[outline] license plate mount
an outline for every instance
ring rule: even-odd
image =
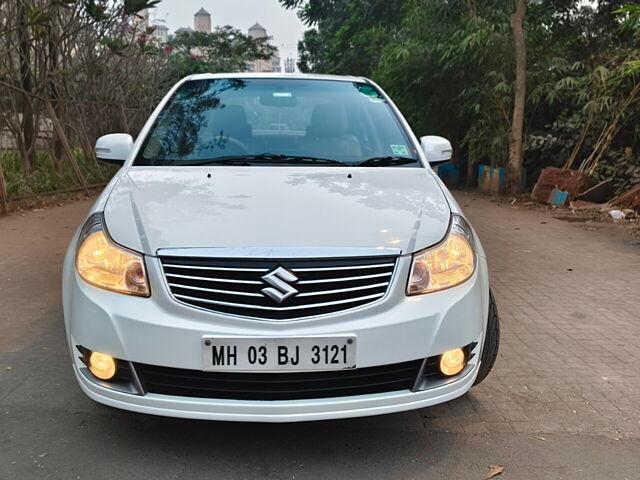
[[[206,336],[202,338],[203,371],[303,371],[352,369],[356,367],[356,338],[353,334],[339,336],[309,337],[228,337]]]

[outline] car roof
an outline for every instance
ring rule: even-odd
[[[318,80],[327,80],[351,82],[368,82],[368,78],[357,76],[351,76],[316,74],[288,73],[271,72],[267,73],[238,72],[240,73],[211,73],[190,75],[184,79],[185,81],[207,79],[223,79],[227,78],[238,79],[252,78],[279,79],[295,79]]]

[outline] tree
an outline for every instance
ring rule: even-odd
[[[526,73],[526,46],[523,25],[528,4],[528,0],[518,0],[516,9],[511,18],[511,24],[513,33],[516,61],[515,95],[511,127],[511,136],[507,169],[507,190],[509,194],[514,195],[522,192],[523,164],[523,133],[525,109]]]
[[[527,179],[532,181],[545,166],[575,166],[595,175],[611,175],[619,157],[637,159],[640,138],[637,84],[640,73],[640,52],[637,28],[640,9],[635,4],[623,8],[625,0],[601,0],[597,2],[578,0],[548,0],[533,2],[526,0],[397,0],[386,2],[359,0],[280,0],[285,7],[294,8],[310,28],[299,46],[301,68],[322,73],[357,74],[373,77],[393,97],[416,133],[441,135],[450,138],[455,147],[454,160],[467,170],[467,180],[472,183],[478,162],[508,169],[509,193],[517,193],[522,187],[523,168],[527,168]],[[600,174],[599,163],[610,169]]]
[[[29,31],[30,22],[28,8],[23,2],[18,2],[17,9],[17,29],[19,74],[20,80],[19,85],[23,92],[20,96],[22,107],[22,116],[20,124],[21,129],[21,133],[18,137],[18,143],[22,156],[26,173],[31,174],[35,167],[35,154],[36,128],[34,125],[35,118],[32,97],[34,86],[33,74],[31,65],[32,61]]]
[[[11,132],[23,162],[26,178],[37,169],[36,145],[41,150],[53,112],[63,126],[64,134],[76,146],[80,145],[87,158],[93,158],[92,142],[101,135],[119,130],[135,133],[166,91],[179,79],[192,73],[228,71],[245,71],[247,61],[270,58],[274,49],[263,39],[254,39],[228,26],[218,28],[211,34],[197,32],[190,35],[179,35],[168,45],[159,45],[153,36],[154,29],[141,22],[138,12],[157,4],[159,0],[13,0],[6,2],[0,1],[0,116],[0,128]],[[56,173],[62,177],[65,164],[59,134],[51,135],[49,148],[56,160]]]
[[[166,52],[169,53],[166,75],[164,82],[168,87],[184,76],[197,73],[208,73],[242,71],[246,69],[246,64],[252,60],[261,59],[269,60],[275,51],[274,47],[268,44],[268,38],[254,38],[244,34],[229,25],[218,27],[211,33],[199,32],[186,32],[178,33],[165,47]]]
[[[408,0],[310,0],[306,2],[299,0],[280,0],[286,8],[297,8],[299,17],[311,28],[305,32],[303,40],[298,44],[300,58],[298,66],[304,72],[311,71],[338,74],[345,74],[371,76],[378,65],[385,47],[390,42],[402,19],[403,8]]]
[[[305,73],[314,72],[321,72],[329,70],[330,67],[325,67],[324,62],[324,45],[322,41],[319,37],[318,29],[312,28],[305,31],[304,34],[303,39],[298,42],[298,47],[299,57],[297,65],[301,72]]]
[[[87,85],[79,85],[83,77],[74,77],[72,73],[74,68],[85,55],[109,57],[109,52],[97,52],[95,38],[104,37],[107,32],[123,37],[122,29],[140,9],[152,7],[159,0],[127,0],[112,2],[105,2],[101,0],[14,0],[2,3],[0,10],[0,79],[5,83],[0,95],[0,119],[2,126],[11,132],[22,158],[25,173],[29,175],[36,169],[36,144],[45,116],[43,98],[53,99],[55,114],[62,116],[64,108],[59,100],[62,93],[73,96],[75,88],[82,93]],[[54,151],[57,143],[54,139]],[[82,98],[81,94],[74,98]]]

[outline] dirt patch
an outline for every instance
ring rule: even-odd
[[[59,207],[69,203],[97,198],[99,191],[94,190],[88,195],[83,192],[74,192],[35,196],[31,198],[11,202],[9,215],[22,214],[27,211],[39,211],[58,206]],[[0,218],[5,216],[0,207]]]
[[[592,187],[594,183],[591,177],[581,172],[553,167],[547,167],[542,172],[532,192],[531,197],[538,202],[547,202],[550,194],[552,190],[556,189],[570,193],[568,198],[572,199],[582,192]]]
[[[594,204],[594,208],[573,208],[571,207],[551,209],[551,214],[554,219],[571,223],[580,223],[584,224],[584,228],[591,231],[605,229],[616,235],[621,235],[631,239],[632,244],[640,244],[640,218],[631,211],[625,210],[626,215],[624,219],[616,220],[608,213],[613,207],[607,207],[600,204]]]
[[[521,195],[516,198],[510,197],[499,197],[487,195],[476,191],[467,191],[466,203],[460,205],[464,209],[469,207],[471,202],[477,198],[481,198],[490,202],[508,206],[515,210],[522,210],[544,212],[555,220],[574,224],[578,227],[588,231],[603,231],[622,239],[627,243],[640,246],[640,215],[624,208],[625,218],[621,220],[614,220],[609,213],[610,210],[619,208],[604,204],[599,204],[590,202],[578,201],[571,202],[569,206],[560,207],[534,201],[528,194]]]
[[[613,205],[622,209],[640,210],[640,183],[625,193],[613,199],[610,203]]]
[[[554,215],[555,219],[564,221],[572,223],[579,223],[591,221],[589,217],[580,216],[564,215]]]

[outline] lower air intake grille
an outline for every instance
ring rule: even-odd
[[[340,371],[281,373],[248,373],[208,372],[135,364],[135,369],[145,391],[151,393],[178,396],[208,398],[248,400],[286,400],[336,397],[369,394],[412,389],[423,360],[416,360],[397,364]]]
[[[207,310],[241,316],[277,320],[286,320],[333,313],[372,303],[383,297],[387,291],[396,265],[397,256],[338,259],[280,260],[220,259],[173,257],[161,257],[165,277],[172,295],[178,301]]]

